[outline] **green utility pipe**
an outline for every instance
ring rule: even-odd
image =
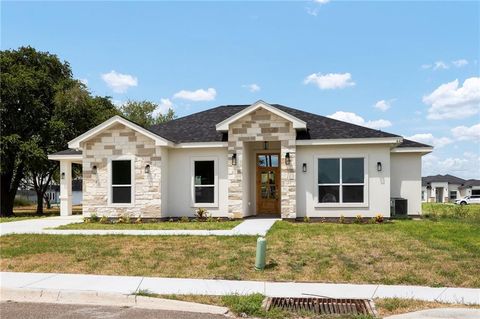
[[[256,256],[255,269],[258,270],[262,270],[265,268],[266,254],[266,239],[263,237],[259,237],[257,240]]]

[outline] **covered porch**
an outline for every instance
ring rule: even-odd
[[[72,215],[72,205],[73,201],[72,188],[72,165],[77,164],[82,165],[82,151],[68,149],[68,150],[61,151],[48,156],[49,161],[50,160],[60,161],[60,194],[59,198],[60,202],[60,216],[68,216]]]

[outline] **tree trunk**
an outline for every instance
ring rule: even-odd
[[[1,174],[0,179],[0,216],[5,217],[14,216],[13,210],[14,206],[14,201],[17,190],[23,177],[23,171],[24,167],[23,164],[20,164],[15,171],[13,167],[8,167],[6,171]]]
[[[48,197],[47,195],[46,197],[46,191],[45,194],[43,196],[46,206],[47,209],[50,209],[51,207],[51,202],[49,198]]]
[[[36,190],[37,194],[37,205],[36,214],[40,214],[39,215],[43,214],[43,195],[41,191]]]

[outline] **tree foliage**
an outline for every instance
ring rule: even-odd
[[[120,111],[123,115],[125,117],[131,121],[144,127],[149,127],[153,125],[163,123],[173,119],[176,117],[173,109],[169,108],[165,114],[158,112],[159,108],[159,105],[153,102],[144,100],[145,101],[133,101],[129,100],[119,108]]]
[[[118,112],[108,97],[92,97],[85,86],[73,78],[69,63],[62,61],[55,55],[45,52],[40,52],[30,47],[22,47],[17,50],[6,50],[0,52],[1,103],[0,107],[1,125],[0,149],[1,161],[1,205],[0,214],[7,216],[13,214],[13,202],[18,186],[23,178],[31,179],[39,198],[37,208],[38,212],[42,212],[43,196],[58,164],[47,159],[48,154],[67,148],[67,142],[97,124]]]

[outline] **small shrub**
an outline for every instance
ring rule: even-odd
[[[355,223],[360,224],[362,223],[363,219],[362,215],[361,214],[357,214],[355,218]]]
[[[92,213],[90,216],[90,221],[93,223],[95,223],[99,221],[100,219],[97,215],[96,213]]]
[[[83,220],[84,223],[90,223],[90,218],[86,217],[84,217]]]
[[[127,215],[123,218],[125,218],[125,223],[130,224],[131,222],[131,217],[128,215]]]
[[[375,222],[378,223],[382,223],[384,222],[384,218],[382,214],[377,214],[375,217]]]
[[[310,223],[310,217],[306,216],[303,218],[304,223],[305,222],[306,223]]]
[[[469,209],[465,206],[467,205],[455,205],[453,209],[453,215],[455,218],[459,218],[463,219],[467,217],[468,217],[469,211]]]
[[[175,219],[171,218],[167,221],[172,222],[174,222],[174,220]]]
[[[340,216],[338,222],[342,224],[346,223],[345,222],[345,218],[343,214],[341,215]]]
[[[377,218],[373,217],[369,219],[368,222],[370,224],[376,224],[377,222],[376,223],[376,219]]]
[[[212,217],[211,213],[206,219],[207,222],[213,222],[216,220]]]
[[[142,220],[140,216],[136,218],[135,223],[137,224],[141,224],[142,222]]]
[[[122,224],[122,223],[126,223],[126,217],[124,215],[120,215],[117,220],[117,223]]]
[[[109,222],[108,218],[106,216],[102,216],[99,221],[100,223],[105,224]]]
[[[189,218],[187,216],[183,216],[180,218],[180,222],[185,222],[183,223],[188,222],[189,222]]]
[[[207,216],[208,218],[208,213],[207,209],[203,208],[198,208],[195,213],[195,217],[199,220],[206,220]]]

